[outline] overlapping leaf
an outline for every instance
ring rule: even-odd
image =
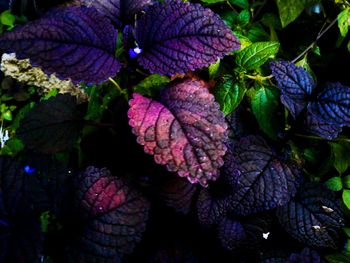
[[[138,192],[133,189],[121,179],[113,176],[106,168],[100,169],[92,167],[88,167],[80,177],[79,190],[76,201],[80,207],[86,223],[83,227],[83,231],[78,244],[73,251],[74,258],[79,262],[114,262],[125,254],[130,253],[133,249],[136,243],[140,241],[142,233],[145,229],[145,223],[148,216],[149,204]]]
[[[320,256],[317,252],[312,250],[308,248],[306,248],[300,253],[295,253],[291,254],[289,258],[284,262],[287,263],[301,263],[299,262],[308,263],[324,263]]]
[[[209,9],[204,8],[198,4],[184,3],[180,1],[166,1],[163,3],[157,3],[147,8],[146,13],[137,21],[136,32],[136,40],[139,47],[142,51],[138,58],[138,62],[152,73],[158,73],[164,75],[172,75],[184,73],[189,70],[193,70],[207,66],[217,61],[217,59],[234,50],[239,49],[240,45],[238,40],[220,18]]]
[[[270,67],[273,75],[278,82],[278,86],[281,90],[281,101],[288,109],[294,117],[298,116],[301,111],[306,107],[309,101],[309,97],[313,90],[316,85],[310,74],[301,67],[297,67],[292,63],[286,61],[282,61],[278,62],[275,61],[270,63]]]
[[[234,173],[237,177],[233,192],[230,199],[232,210],[235,214],[242,215],[247,215],[271,209],[287,203],[296,193],[298,187],[301,182],[302,176],[300,171],[296,165],[280,158],[273,151],[267,144],[263,138],[258,136],[247,136],[234,144],[232,150],[227,152],[224,169],[226,175]]]
[[[49,12],[39,20],[31,22],[16,28],[12,31],[5,34],[0,38],[0,47],[3,51],[10,52],[15,52],[18,59],[30,58],[32,65],[41,67],[45,73],[50,74],[55,73],[59,78],[64,79],[70,78],[73,82],[78,83],[82,81],[88,83],[99,83],[104,81],[118,72],[120,68],[120,63],[115,59],[114,55],[117,39],[117,32],[109,21],[93,9],[85,7],[70,7],[68,8],[58,8]]]
[[[89,7],[93,6],[102,14],[106,16],[115,22],[120,23],[123,19],[133,18],[135,14],[143,10],[146,6],[151,4],[153,0],[81,0],[82,4]]]
[[[315,184],[308,184],[301,189],[297,197],[284,206],[278,208],[277,215],[281,224],[289,234],[301,242],[313,247],[332,248],[336,248],[341,229],[344,224],[344,220],[343,215],[340,209],[340,205],[334,196],[333,193],[322,185],[313,183]]]
[[[17,133],[18,137],[24,141],[24,142],[29,148],[41,151],[45,153],[51,153],[64,150],[73,146],[78,137],[81,125],[81,119],[82,117],[76,103],[76,98],[68,94],[60,94],[55,97],[53,97],[36,105],[33,109],[26,113],[25,117],[21,121]]]
[[[336,124],[329,124],[328,122],[321,120],[308,111],[307,114],[305,122],[305,130],[311,133],[313,133],[321,137],[325,138],[329,140],[338,137],[338,134],[342,131],[342,127]]]
[[[176,171],[181,177],[185,177],[192,183],[199,183],[205,187],[208,180],[215,180],[219,174],[219,169],[223,164],[222,156],[225,154],[226,150],[224,143],[227,138],[226,125],[223,114],[219,111],[219,105],[214,101],[214,97],[209,92],[205,84],[199,81],[190,79],[186,79],[169,85],[161,91],[161,103],[137,94],[133,94],[133,99],[129,102],[131,107],[128,113],[129,119],[129,123],[133,128],[133,133],[138,136],[137,140],[144,148],[145,152],[153,155],[156,162],[160,164],[166,165],[169,171]]]

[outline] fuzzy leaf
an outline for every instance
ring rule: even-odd
[[[264,64],[267,60],[274,57],[278,51],[279,49],[280,44],[277,42],[257,42],[247,47],[239,52],[236,58],[236,61],[237,65],[245,69],[246,70],[252,70],[257,68]]]
[[[213,91],[216,100],[219,102],[221,110],[225,115],[227,115],[234,111],[239,105],[243,99],[246,92],[246,89],[244,83],[237,83],[237,82],[233,77],[229,75],[225,75],[215,88]]]
[[[323,90],[318,93],[316,100],[311,103],[309,107],[311,113],[318,119],[327,123],[342,126],[350,126],[350,87],[344,86],[339,83],[329,83]]]
[[[193,70],[204,67],[216,62],[218,58],[222,58],[226,54],[240,47],[239,40],[233,35],[231,31],[218,16],[209,9],[204,8],[198,4],[185,3],[178,1],[165,1],[165,3],[157,3],[147,8],[146,13],[137,21],[136,34],[136,40],[140,49],[142,50],[138,57],[138,62],[152,73],[158,73],[164,75],[172,75],[185,73],[189,70]]]
[[[192,183],[199,183],[205,187],[208,180],[215,180],[219,174],[219,169],[223,164],[222,156],[225,154],[226,150],[224,143],[227,137],[227,126],[223,115],[219,109],[219,105],[214,101],[214,97],[209,92],[205,84],[197,80],[186,79],[169,85],[162,90],[161,97],[161,103],[135,93],[132,100],[129,103],[131,107],[128,113],[129,119],[129,123],[133,128],[133,133],[138,136],[137,140],[139,144],[144,145],[145,152],[153,155],[156,162],[160,164],[166,165],[169,171],[176,171],[181,177],[185,177]]]
[[[60,94],[55,97],[52,97],[46,101],[41,102],[32,109],[26,113],[25,117],[21,121],[16,133],[21,140],[31,149],[39,150],[45,153],[51,153],[64,150],[73,146],[74,142],[77,140],[81,126],[79,122],[82,118],[81,114],[76,105],[76,98],[68,94]]]
[[[117,32],[109,21],[99,14],[96,10],[84,7],[70,7],[66,8],[58,8],[49,12],[40,19],[15,28],[14,30],[3,35],[0,39],[0,48],[8,53],[15,52],[18,59],[23,59],[30,58],[31,64],[42,68],[45,73],[50,74],[55,73],[58,78],[65,79],[70,78],[74,83],[78,83],[82,81],[88,83],[100,83],[115,75],[120,70],[120,63],[115,59],[114,55],[117,39]]]
[[[279,221],[284,228],[291,236],[309,246],[324,248],[336,248],[339,235],[344,224],[344,219],[338,202],[331,191],[324,187],[323,185],[314,183],[315,184],[308,184],[302,188],[296,198],[284,206],[277,209],[277,214]]]
[[[135,14],[143,10],[146,6],[151,4],[153,0],[81,0],[82,4],[88,7],[94,6],[98,11],[102,14],[109,18],[113,21],[119,23],[123,20],[133,18]]]
[[[223,168],[226,174],[235,174],[237,178],[230,198],[230,202],[232,207],[232,212],[238,215],[248,215],[272,209],[278,206],[286,204],[296,193],[302,178],[300,170],[292,163],[290,163],[278,157],[268,145],[262,137],[254,136],[248,136],[235,143],[225,156],[225,165]]]
[[[148,217],[149,204],[138,192],[133,189],[123,180],[114,176],[105,168],[100,169],[89,166],[79,178],[78,193],[76,200],[78,207],[80,207],[84,219],[83,234],[78,241],[78,245],[73,252],[73,258],[77,258],[77,262],[115,262],[115,259],[131,252],[136,244],[140,241],[141,236],[145,229],[145,223]]]
[[[296,67],[293,63],[285,61],[275,62],[275,61],[270,63],[270,67],[273,75],[278,83],[278,86],[281,90],[281,101],[287,108],[290,111],[294,118],[305,108],[308,102],[308,99],[316,85],[310,74],[305,70],[301,67]]]

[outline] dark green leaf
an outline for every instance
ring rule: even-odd
[[[222,2],[225,2],[227,0],[202,0],[200,1],[206,4],[210,4],[208,5],[213,4],[214,4]]]
[[[280,18],[282,25],[282,27],[286,27],[289,23],[293,22],[301,13],[304,9],[314,4],[319,2],[319,0],[276,0],[277,5],[278,7]]]
[[[68,94],[60,94],[47,100],[39,103],[32,109],[26,113],[25,117],[21,120],[20,125],[16,133],[19,138],[30,148],[46,153],[52,153],[68,149],[72,147],[78,137],[81,125],[81,114],[77,107],[76,98]]]
[[[134,92],[137,93],[141,94],[141,95],[153,98],[157,95],[158,95],[160,90],[167,84],[171,81],[168,77],[159,75],[158,74],[154,74],[147,77],[137,84],[134,88]]]
[[[247,34],[248,39],[253,42],[267,41],[271,41],[269,33],[266,32],[264,28],[263,28],[261,24],[257,24],[253,26],[252,26],[249,30]]]
[[[334,166],[339,173],[340,174],[344,173],[346,171],[350,164],[350,143],[344,142],[340,143],[330,143],[333,156],[334,160]]]
[[[350,208],[350,190],[348,190],[344,189],[343,191],[342,198],[344,203],[349,210]]]
[[[339,253],[338,251],[338,253],[330,255],[325,256],[326,260],[330,263],[350,263],[350,254],[349,252],[345,252]]]
[[[343,229],[348,238],[350,238],[350,228],[345,228]]]
[[[230,113],[236,109],[241,102],[244,97],[246,90],[244,83],[240,83],[231,76],[227,75],[223,77],[223,78],[218,84],[215,88],[213,92],[216,99],[219,102],[221,111],[226,115],[230,114]]]
[[[253,112],[258,122],[261,129],[272,139],[276,139],[277,135],[278,125],[278,120],[276,120],[278,107],[279,96],[278,92],[270,87],[264,86],[257,84],[257,87],[249,90],[248,94],[250,98],[251,106]]]
[[[239,52],[236,58],[236,61],[237,65],[247,70],[250,70],[255,69],[259,67],[265,63],[268,59],[272,58],[277,54],[280,44],[277,42],[256,42],[258,43],[254,43],[246,48]]]
[[[229,0],[229,1],[231,4],[239,7],[245,9],[249,8],[249,4],[248,0]]]
[[[7,155],[14,156],[18,153],[23,150],[24,146],[22,142],[22,141],[17,138],[10,138],[6,143],[4,147],[1,150],[1,154],[3,155]]]
[[[238,23],[242,26],[244,26],[248,24],[250,20],[250,14],[249,10],[244,10],[240,12],[237,18],[238,19]]]
[[[341,178],[339,177],[333,177],[331,178],[325,182],[325,183],[327,187],[328,188],[333,191],[338,191],[342,190],[343,187]]]
[[[350,175],[343,177],[342,180],[344,187],[345,188],[350,189]]]

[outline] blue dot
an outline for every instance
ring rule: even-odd
[[[24,172],[28,174],[33,174],[36,170],[36,169],[31,167],[28,165],[24,167]]]
[[[133,48],[129,49],[129,54],[130,58],[134,58],[138,56],[142,51],[143,50],[138,47],[135,48]]]

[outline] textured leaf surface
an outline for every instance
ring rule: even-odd
[[[273,75],[278,83],[278,87],[281,89],[281,101],[288,109],[295,118],[306,106],[308,102],[308,99],[312,92],[315,86],[315,83],[310,74],[301,67],[296,67],[293,63],[285,61],[278,62],[271,62],[270,66]]]
[[[83,229],[83,233],[79,241],[79,245],[75,252],[75,258],[80,260],[77,262],[116,262],[114,260],[132,251],[136,243],[140,241],[142,233],[145,229],[145,223],[148,217],[149,204],[138,192],[134,190],[121,179],[113,176],[106,168],[100,169],[92,167],[88,167],[80,177],[79,192],[76,200],[81,208],[82,213],[85,218]]]
[[[75,97],[68,94],[61,95],[60,94],[55,97],[51,97],[49,100],[41,102],[28,112],[27,112],[25,116],[21,121],[17,133],[18,137],[23,140],[28,147],[32,149],[39,150],[45,153],[51,153],[64,150],[73,146],[79,135],[80,127],[81,114],[77,107]]]
[[[58,8],[49,12],[39,20],[31,22],[16,28],[12,31],[5,34],[0,38],[0,48],[8,53],[15,52],[18,59],[23,59],[30,58],[31,64],[42,68],[45,73],[50,74],[55,73],[59,78],[64,79],[70,78],[74,83],[78,83],[82,81],[88,83],[100,83],[115,75],[120,70],[120,63],[115,59],[114,55],[117,39],[117,32],[109,21],[105,19],[94,9],[83,7],[71,7],[67,8]]]
[[[172,75],[184,73],[189,70],[193,70],[207,66],[215,62],[226,54],[240,47],[239,41],[221,19],[209,9],[204,8],[198,4],[185,3],[178,1],[167,1],[164,3],[157,3],[147,8],[146,14],[137,21],[136,34],[136,40],[142,52],[138,57],[138,62],[152,73],[158,73],[164,75]]]
[[[214,97],[209,92],[205,84],[196,80],[186,79],[169,85],[162,90],[161,97],[161,103],[135,93],[132,100],[129,103],[131,107],[128,113],[129,119],[129,123],[133,128],[133,133],[138,136],[137,140],[144,148],[145,152],[153,155],[156,162],[160,164],[166,165],[169,171],[177,171],[181,177],[185,177],[192,183],[199,183],[205,187],[208,180],[214,180],[218,177],[219,169],[223,164],[222,156],[225,154],[226,150],[224,143],[227,137],[227,126],[225,122],[223,114],[219,111],[219,105],[214,101]]]
[[[302,188],[297,197],[286,205],[278,208],[277,211],[277,215],[280,223],[288,233],[301,242],[314,247],[335,248],[344,222],[343,216],[338,202],[331,191],[319,184],[309,184]]]
[[[245,69],[246,70],[252,70],[257,68],[264,64],[267,60],[274,57],[277,53],[279,49],[280,44],[277,42],[257,42],[247,47],[238,53],[236,60],[237,65]]]
[[[159,95],[160,90],[170,82],[169,78],[165,76],[161,76],[157,74],[154,74],[147,77],[140,82],[134,87],[133,91],[142,95],[145,96],[153,98]]]
[[[346,125],[350,127],[350,87],[344,86],[339,83],[328,83],[326,87],[319,92],[315,101],[310,104],[310,110],[313,115],[320,120],[327,123],[342,126]]]
[[[232,210],[235,214],[242,215],[247,215],[271,209],[287,203],[296,193],[302,177],[299,169],[293,164],[279,158],[267,144],[262,137],[254,136],[246,136],[232,146],[232,148],[225,157],[225,163],[224,170],[229,170],[225,173],[229,173],[235,170],[237,177],[233,192],[230,201],[232,206]]]
[[[308,263],[324,263],[320,256],[317,252],[312,250],[308,248],[306,248],[300,253],[295,253],[291,254],[289,258],[284,262],[287,263],[301,263],[299,262]]]
[[[106,16],[112,20],[118,23],[125,19],[133,18],[135,14],[141,11],[148,5],[152,3],[152,0],[81,0],[82,4],[88,7],[94,6],[100,13]]]

